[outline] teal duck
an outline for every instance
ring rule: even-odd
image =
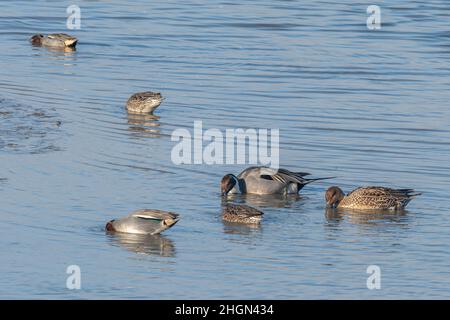
[[[160,210],[148,209],[141,209],[131,213],[127,216],[119,219],[112,220],[107,223],[105,228],[107,231],[140,234],[145,234],[156,235],[174,226],[179,220],[179,215],[174,213]]]
[[[126,104],[126,108],[129,113],[139,114],[144,113],[152,113],[161,103],[164,99],[160,93],[148,92],[139,92],[141,93],[136,93],[131,96],[128,100]]]
[[[53,47],[62,48],[66,47],[75,48],[78,41],[78,39],[74,37],[64,33],[57,33],[55,34],[50,34],[46,35],[38,34],[33,35],[30,39],[30,41],[33,45],[38,46]]]
[[[264,213],[252,207],[246,205],[226,204],[222,210],[222,219],[228,222],[248,224],[256,224],[260,223]]]

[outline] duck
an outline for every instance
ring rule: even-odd
[[[387,210],[403,210],[409,202],[415,197],[422,194],[412,189],[396,189],[379,186],[358,187],[345,196],[344,192],[338,186],[332,186],[327,189],[325,196],[327,207],[332,208],[337,208],[360,209],[364,210],[368,209]]]
[[[78,41],[77,38],[64,33],[57,33],[53,34],[47,34],[49,35],[37,34],[33,35],[30,39],[31,45],[40,46],[63,48],[67,47],[71,48],[75,48]]]
[[[105,229],[110,232],[116,232],[136,234],[156,235],[174,226],[180,219],[178,214],[171,212],[153,209],[141,209],[131,212],[128,216],[107,222]]]
[[[152,92],[148,91],[149,92],[141,92],[133,94],[128,100],[126,104],[126,108],[129,113],[140,114],[144,113],[148,113],[152,114],[155,109],[159,106],[164,99],[161,95],[161,93]]]
[[[261,221],[264,213],[254,208],[247,205],[227,204],[222,210],[222,219],[227,222],[249,224],[259,224]]]
[[[311,174],[304,172],[293,172],[282,168],[277,169],[261,166],[256,166],[245,169],[237,177],[233,174],[226,174],[221,181],[221,194],[224,196],[235,193],[263,195],[276,194],[298,194],[301,189],[306,185],[312,182],[326,179],[330,179],[333,177],[309,179],[303,177]]]

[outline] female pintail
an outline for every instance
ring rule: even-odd
[[[333,208],[365,209],[392,210],[399,210],[404,209],[409,202],[415,197],[422,193],[416,192],[412,189],[395,189],[384,187],[371,186],[358,188],[352,191],[347,196],[338,186],[332,186],[326,191],[325,198],[327,206]]]

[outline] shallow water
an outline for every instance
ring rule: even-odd
[[[369,31],[366,27],[366,8],[373,2],[269,1],[239,3],[214,0],[205,4],[195,1],[135,1],[133,5],[117,1],[79,1],[82,12],[82,30],[65,30],[66,4],[53,1],[2,2],[0,21],[0,183],[2,244],[0,248],[0,298],[240,298],[450,298],[450,223],[448,217],[450,134],[449,84],[450,40],[449,7],[447,1],[383,1],[381,31]],[[299,197],[278,198],[236,197],[228,200],[258,206],[266,213],[259,229],[221,223],[219,182],[223,173],[239,173],[245,165],[174,165],[171,160],[171,132],[178,128],[192,129],[194,120],[203,120],[203,128],[280,128],[280,164],[288,169],[311,172],[315,176],[337,176],[331,181],[307,185]],[[402,214],[359,215],[353,212],[331,213],[324,209],[323,192],[332,182],[347,191],[357,186],[374,184],[414,188],[423,192]],[[145,207],[170,210],[182,214],[182,221],[159,237],[111,236],[103,231],[105,221]],[[156,112],[159,118],[128,116],[123,107],[130,94],[142,90],[160,91],[167,98]],[[80,39],[76,52],[58,52],[31,47],[27,41],[31,33],[70,32]],[[82,275],[82,290],[66,289],[66,267],[78,264]],[[367,266],[378,265],[381,269],[381,290],[367,290]]]

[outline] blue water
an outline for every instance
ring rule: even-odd
[[[450,232],[448,191],[450,183],[450,90],[450,8],[447,1],[382,1],[381,5],[381,30],[371,31],[366,28],[367,8],[373,1],[242,1],[238,3],[215,0],[206,3],[195,1],[72,1],[82,9],[81,30],[66,30],[66,2],[40,1],[2,1],[0,17],[0,226],[0,298],[82,298],[137,298],[141,299],[218,298],[250,299],[261,298],[309,299],[450,298]],[[260,228],[238,227],[221,222],[219,180],[225,173],[239,173],[246,165],[175,165],[169,156],[174,145],[169,136],[178,128],[193,129],[194,120],[202,120],[204,128],[278,128],[280,132],[280,164],[287,169],[310,172],[315,176],[336,176],[334,180],[308,185],[298,198],[236,197],[228,200],[257,206],[266,213]],[[358,186],[373,184],[416,189],[424,193],[412,201],[404,213],[375,215],[347,213],[332,216],[325,211],[324,190],[331,184],[339,185],[347,192]],[[104,234],[105,222],[139,208],[156,208],[178,212],[183,219],[160,237],[141,237]],[[128,116],[123,105],[132,93],[145,90],[161,91],[166,99],[156,112],[160,119]],[[68,32],[80,38],[76,52],[57,52],[30,46],[27,38],[35,33]],[[66,289],[66,267],[77,264],[81,270],[81,290]],[[381,290],[369,290],[366,285],[368,265],[378,265],[381,270]]]

